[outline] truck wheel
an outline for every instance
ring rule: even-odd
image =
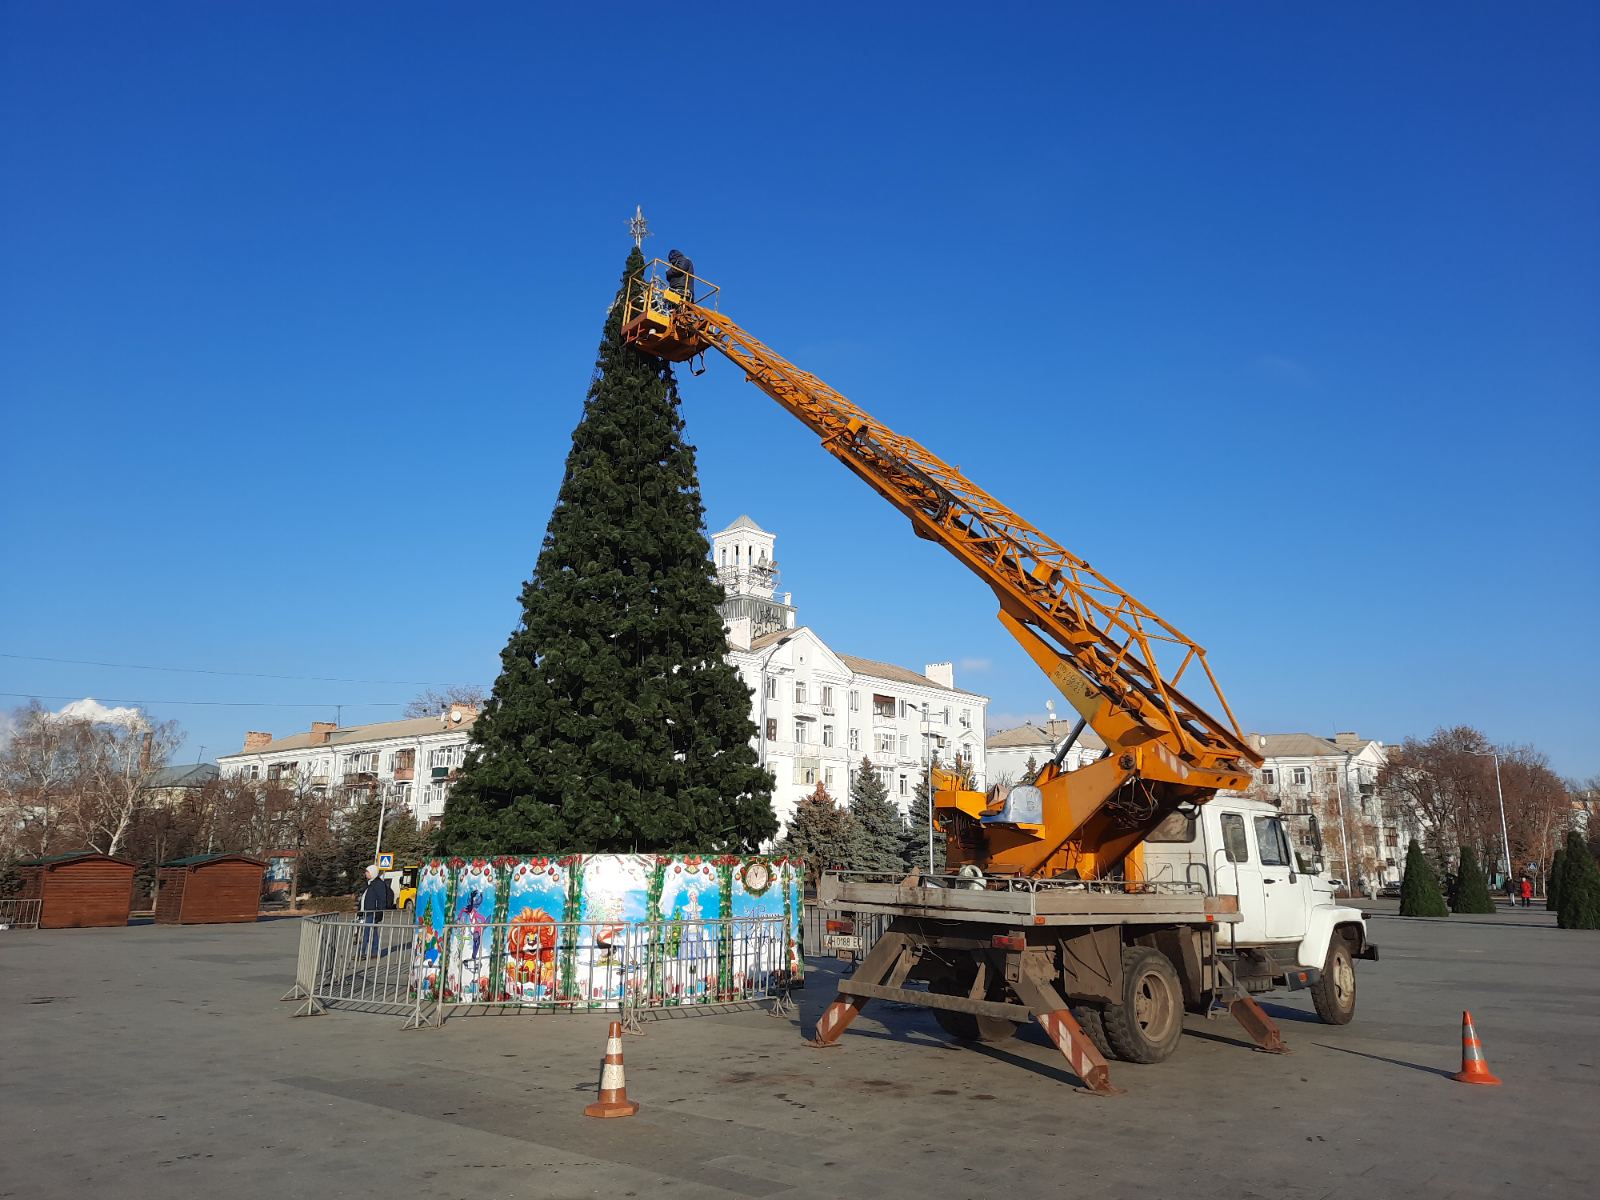
[[[1355,1012],[1356,990],[1355,971],[1348,941],[1336,934],[1331,942],[1320,978],[1310,989],[1317,1014],[1324,1023],[1342,1025],[1350,1022]]]
[[[1116,1057],[1105,1032],[1103,1011],[1098,1005],[1083,1004],[1071,1006],[1071,1013],[1085,1034],[1104,1058],[1109,1060]]]
[[[937,1022],[946,1033],[959,1040],[993,1044],[1005,1042],[1015,1036],[1019,1023],[1010,1020],[935,1008],[931,1010]],[[967,996],[972,982],[946,975],[929,983],[929,991],[936,994]]]
[[[1109,1005],[1104,1009],[1103,1022],[1107,1039],[1119,1058],[1132,1063],[1151,1064],[1163,1061],[1176,1050],[1182,1035],[1184,1006],[1181,986],[1176,970],[1164,955],[1151,947],[1133,946],[1124,950],[1122,960],[1123,977],[1122,1003]]]

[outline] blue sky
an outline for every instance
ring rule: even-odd
[[[0,692],[160,702],[190,733],[185,755],[236,750],[247,728],[290,733],[316,718],[383,719],[426,682],[491,679],[551,506],[637,203],[658,233],[646,249],[686,248],[741,323],[888,423],[931,446],[1202,643],[1247,729],[1358,732],[1390,741],[1465,721],[1500,742],[1537,744],[1564,775],[1600,774],[1595,693],[1600,252],[1600,11],[1587,4],[1354,5],[1317,13],[1274,4],[993,6],[684,6],[656,11],[601,5],[26,4],[0,3],[0,375],[5,568],[0,574],[0,651],[15,655],[365,682],[155,672],[0,658]],[[991,595],[815,446],[813,439],[724,362],[682,386],[712,531],[746,511],[771,531],[802,618],[839,650],[911,665],[949,658],[1004,722],[1041,715],[1050,688],[994,621]]]

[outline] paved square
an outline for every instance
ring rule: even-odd
[[[804,1048],[797,1024],[758,1012],[654,1022],[625,1042],[629,1094],[644,1106],[636,1119],[599,1122],[580,1115],[596,1089],[605,1018],[552,1016],[457,1017],[440,1030],[404,1031],[398,1018],[341,1013],[295,1020],[278,1000],[292,976],[297,921],[240,926],[0,933],[1,1197],[384,1197],[779,1196],[812,1197],[1341,1197],[1388,1200],[1412,1196],[1575,1196],[1593,1193],[1600,1160],[1600,934],[1556,931],[1544,911],[1505,910],[1494,916],[1423,922],[1378,917],[1372,927],[1384,960],[1361,964],[1357,1021],[1340,1029],[1316,1023],[1308,1002],[1288,997],[1270,1005],[1295,1053],[1285,1059],[1252,1052],[1231,1022],[1192,1018],[1178,1055],[1160,1066],[1111,1065],[1125,1096],[1103,1101],[1077,1093],[1059,1057],[1034,1032],[1000,1049],[951,1046],[926,1013],[872,1005],[833,1051]],[[1501,1089],[1456,1084],[1461,1009],[1471,1008]],[[807,1030],[832,993],[827,969],[814,972],[802,1004]]]

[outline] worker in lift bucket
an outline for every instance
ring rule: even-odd
[[[677,293],[691,303],[694,299],[693,286],[694,266],[693,261],[679,250],[675,248],[669,251],[667,259],[668,267],[665,278],[667,288]]]

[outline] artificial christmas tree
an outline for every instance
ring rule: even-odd
[[[474,731],[475,743],[447,805],[439,842],[452,852],[752,851],[776,832],[769,777],[756,763],[748,690],[724,656],[726,644],[692,448],[685,442],[671,367],[620,340],[621,300],[608,314],[594,376],[533,576],[521,589],[522,617],[502,653],[502,670]],[[627,258],[623,283],[644,269],[636,249]]]

